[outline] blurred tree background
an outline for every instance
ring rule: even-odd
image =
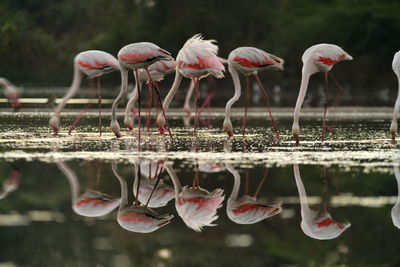
[[[338,75],[345,76],[350,85],[362,88],[374,86],[388,86],[396,88],[396,82],[391,67],[392,56],[399,48],[397,35],[400,31],[400,0],[300,0],[296,1],[282,0],[221,0],[217,1],[157,0],[122,0],[118,1],[98,0],[0,0],[0,7],[0,75],[8,78],[13,81],[27,85],[68,85],[72,74],[72,62],[74,55],[83,50],[94,49],[104,50],[116,55],[120,48],[129,43],[143,41],[151,41],[168,50],[175,55],[186,40],[194,34],[200,32],[207,38],[218,40],[221,57],[227,57],[230,51],[239,46],[255,46],[286,59],[286,70],[281,81],[283,85],[292,83],[293,90],[297,90],[301,67],[301,56],[304,50],[314,44],[323,42],[334,43],[342,47],[355,58],[354,62],[343,65],[344,70],[338,71]]]

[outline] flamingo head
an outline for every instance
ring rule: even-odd
[[[110,129],[111,128],[113,132],[116,136],[118,138],[122,137],[121,133],[120,132],[120,127],[117,121],[115,120],[116,121],[112,121],[110,125]]]
[[[230,119],[225,119],[223,123],[223,127],[224,131],[228,134],[229,137],[232,137],[234,135],[233,132],[233,127],[231,122]]]
[[[55,135],[56,134],[59,132],[60,120],[58,116],[54,115],[50,118],[49,123],[49,124],[52,129]]]

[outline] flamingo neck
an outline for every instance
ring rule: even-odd
[[[225,120],[230,120],[231,112],[232,105],[237,101],[238,101],[241,95],[241,86],[240,82],[239,75],[236,69],[230,66],[229,67],[229,71],[233,80],[235,92],[234,91],[234,95],[227,103],[225,109]]]
[[[174,187],[175,191],[175,195],[176,201],[179,201],[179,195],[182,190],[182,187],[180,182],[175,171],[173,169],[169,164],[166,164],[165,167],[166,170],[170,176],[172,180]]]
[[[393,117],[391,125],[390,130],[392,133],[396,133],[397,131],[397,119],[400,108],[400,73],[398,74],[396,73],[398,80],[398,95],[395,104],[393,113]]]
[[[138,99],[138,90],[141,90],[143,84],[143,80],[138,78],[134,71],[134,75],[137,82],[136,81],[135,86],[133,90],[132,96],[129,100],[126,107],[125,112],[125,118],[129,118],[131,110],[134,105]],[[140,76],[139,74],[138,76]]]
[[[235,201],[238,198],[240,186],[240,176],[237,170],[233,168],[234,167],[230,164],[226,164],[226,169],[233,175],[234,179],[234,183],[232,191],[230,196],[228,199],[228,203],[231,202]]]
[[[303,67],[301,84],[298,97],[296,103],[295,109],[294,110],[294,114],[293,125],[297,125],[298,127],[300,111],[307,91],[309,80],[309,79],[311,75],[307,68]]]
[[[164,112],[167,112],[167,110],[169,106],[179,87],[183,77],[181,73],[180,72],[178,67],[176,67],[176,72],[174,81],[167,95],[164,100],[163,105]]]
[[[82,78],[82,74],[80,70],[75,66],[74,67],[74,71],[73,80],[71,85],[69,89],[63,98],[61,102],[56,109],[54,113],[54,115],[58,117],[61,112],[64,108],[69,99],[73,97],[76,93],[80,87],[81,82]]]
[[[309,207],[306,192],[300,174],[299,167],[296,163],[293,167],[294,171],[295,180],[296,184],[299,194],[301,209],[301,214],[303,219],[305,218],[309,218],[311,215],[311,211]]]
[[[58,162],[56,163],[58,167],[63,173],[67,178],[70,184],[72,196],[72,203],[74,203],[78,196],[80,191],[80,184],[78,179],[74,172],[72,170],[66,163],[62,162]]]
[[[128,70],[124,67],[121,64],[121,86],[120,91],[117,97],[113,103],[112,106],[112,121],[115,121],[116,119],[116,110],[118,107],[119,102],[121,102],[122,98],[126,95],[127,91],[128,83]]]
[[[119,175],[116,163],[113,160],[112,165],[112,170],[115,176],[116,176],[120,183],[121,191],[121,203],[119,209],[120,210],[124,208],[128,205],[128,193],[126,180],[121,176]]]
[[[396,205],[400,204],[400,167],[394,167],[394,173],[397,181],[398,191],[398,195],[396,203]]]

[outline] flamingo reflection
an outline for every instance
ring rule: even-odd
[[[119,208],[117,220],[121,227],[129,231],[141,233],[150,233],[168,224],[173,219],[173,215],[164,214],[160,215],[148,207],[148,203],[144,206],[137,198],[133,201],[132,205],[128,205],[128,194],[127,183],[125,179],[118,173],[116,162],[112,162],[112,169],[114,174],[118,179],[120,183],[121,187],[121,204]],[[139,173],[137,166],[135,166],[135,179],[138,179]]]
[[[74,171],[64,162],[56,162],[57,166],[63,173],[67,178],[69,182],[71,187],[72,197],[72,207],[73,211],[79,215],[89,217],[95,217],[102,216],[108,214],[120,205],[120,198],[116,198],[103,193],[97,190],[90,189],[86,189],[84,193],[80,194],[81,188],[80,183]]]
[[[397,228],[400,228],[400,167],[396,166],[398,167],[394,167],[394,171],[395,177],[397,181],[398,191],[398,195],[397,200],[391,211],[391,215],[393,223]]]
[[[268,203],[264,200],[261,199],[257,200],[257,195],[259,191],[267,176],[265,175],[258,188],[256,192],[253,196],[248,195],[246,191],[243,196],[239,198],[239,191],[241,182],[241,178],[237,170],[230,164],[226,164],[227,169],[234,177],[234,185],[230,196],[227,202],[227,214],[230,219],[234,222],[238,224],[253,224],[261,221],[280,213],[282,211],[281,202],[277,203]]]
[[[13,165],[12,170],[9,176],[3,183],[3,188],[4,189],[0,190],[0,200],[3,199],[8,196],[8,194],[14,191],[18,188],[19,182],[19,181],[21,174],[19,170],[14,166]]]
[[[176,174],[171,165],[167,164],[166,163],[165,168],[171,177],[174,184],[175,192],[175,204],[177,212],[187,226],[195,231],[200,232],[204,226],[215,226],[214,221],[218,218],[217,213],[217,209],[221,207],[224,199],[223,193],[223,189],[217,188],[210,192],[202,188],[198,184],[198,173],[197,173],[192,187],[182,186]]]
[[[315,239],[323,240],[327,240],[336,238],[343,233],[343,232],[352,225],[349,223],[342,223],[335,221],[332,217],[327,211],[326,207],[319,211],[318,212],[309,208],[306,192],[300,175],[299,167],[296,163],[294,166],[294,174],[296,183],[300,198],[301,210],[301,215],[302,219],[301,223],[301,227],[304,233],[308,236]]]

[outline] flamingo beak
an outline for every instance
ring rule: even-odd
[[[15,96],[10,97],[10,101],[11,105],[14,110],[14,111],[18,111],[21,108],[22,104],[21,104],[19,95],[15,95]]]

